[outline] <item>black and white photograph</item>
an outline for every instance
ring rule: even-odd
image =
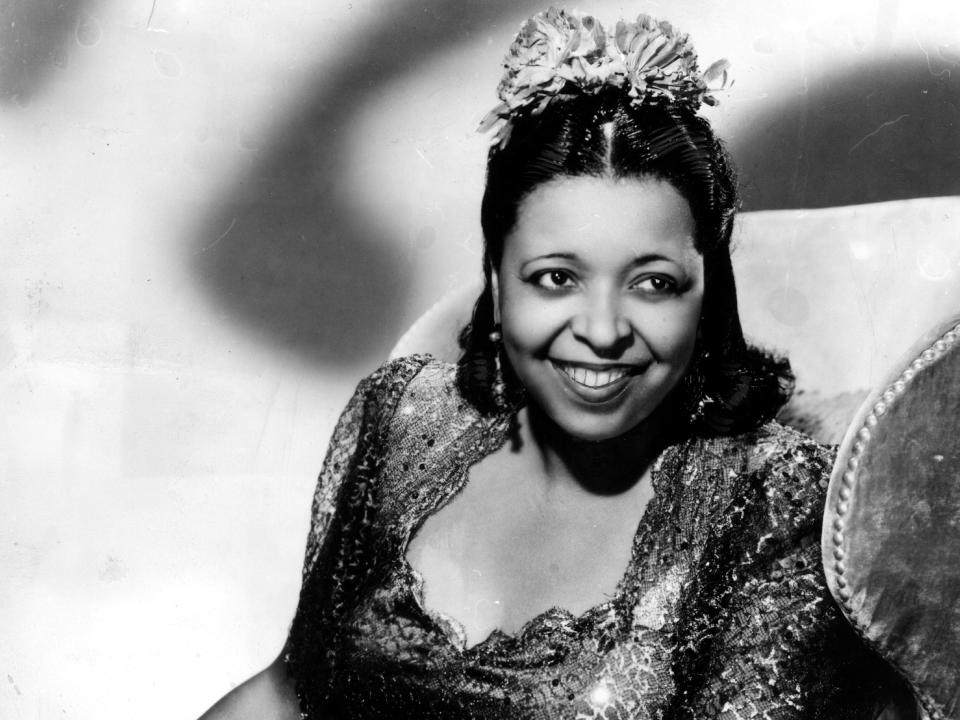
[[[960,4],[946,0],[673,0],[542,2],[524,0],[0,0],[0,717],[12,720],[745,720],[960,720]]]

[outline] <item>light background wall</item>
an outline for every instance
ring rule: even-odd
[[[279,652],[296,599],[310,493],[335,416],[358,379],[378,365],[402,330],[440,294],[470,280],[479,264],[478,210],[487,140],[473,133],[479,118],[494,104],[499,60],[521,20],[543,5],[533,2],[405,0],[0,0],[0,718],[192,717]],[[947,0],[675,2],[579,2],[578,7],[609,20],[643,10],[669,19],[693,36],[705,62],[728,56],[737,82],[710,116],[742,167],[746,209],[826,206],[960,193],[960,6]]]

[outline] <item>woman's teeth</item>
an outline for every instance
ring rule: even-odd
[[[556,363],[556,367],[577,383],[594,389],[603,387],[611,384],[621,379],[628,374],[627,368],[617,367],[606,370],[598,371],[588,369],[576,366]]]

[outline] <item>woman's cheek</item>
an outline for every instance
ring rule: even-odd
[[[540,355],[548,352],[551,341],[563,328],[565,324],[563,306],[561,302],[546,302],[540,299],[519,294],[510,298],[501,317],[501,323],[505,341],[509,344],[528,353]]]
[[[651,353],[662,362],[681,362],[685,364],[693,352],[696,342],[701,306],[701,302],[694,301],[651,304],[643,307],[630,318],[632,328],[648,347]]]

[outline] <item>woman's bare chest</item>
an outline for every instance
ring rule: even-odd
[[[629,564],[636,530],[652,493],[647,476],[626,492],[611,496],[595,496],[578,489],[545,485],[542,478],[530,477],[530,470],[517,463],[495,461],[475,465],[465,486],[448,503],[426,518],[410,543],[406,554],[409,565],[422,577],[425,607],[461,624],[470,645],[481,641],[496,629],[514,635],[525,623],[555,606],[577,615],[612,598]]]

